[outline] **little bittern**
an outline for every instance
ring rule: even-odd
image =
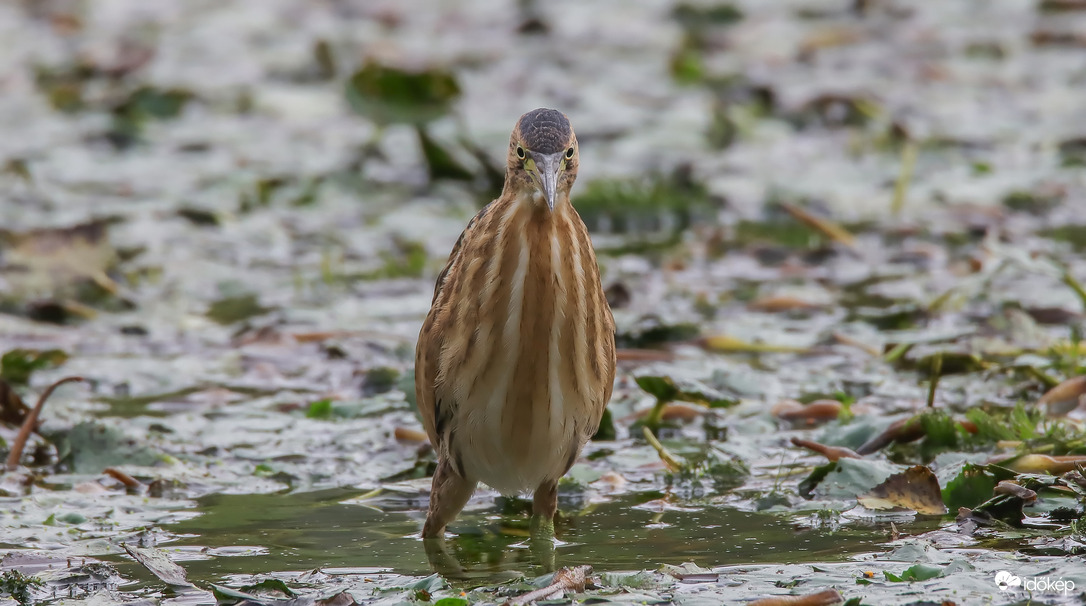
[[[416,351],[416,388],[418,409],[438,459],[423,538],[439,537],[462,509],[480,481],[507,495],[534,489],[533,514],[549,523],[557,511],[557,481],[567,472],[597,428],[611,394],[615,370],[614,320],[603,293],[597,262],[586,227],[570,202],[570,191],[579,169],[578,143],[567,116],[555,110],[538,109],[522,115],[511,134],[503,192],[468,223],[437,280],[432,307],[422,327]]]

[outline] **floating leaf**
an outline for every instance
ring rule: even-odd
[[[1038,400],[1037,405],[1046,407],[1048,415],[1058,415],[1065,414],[1078,406],[1086,394],[1086,376],[1077,376],[1066,380],[1049,390]]]
[[[313,419],[327,419],[332,417],[333,413],[333,401],[329,398],[311,402],[306,412],[306,417]]]
[[[155,576],[168,585],[176,587],[193,587],[187,579],[186,571],[180,566],[172,561],[162,550],[151,548],[144,548],[122,544],[126,552]]]
[[[794,425],[802,425],[811,426],[838,418],[844,408],[841,402],[828,399],[818,399],[805,405],[793,400],[783,400],[772,407],[770,411],[777,418],[790,422]]]
[[[960,473],[949,482],[942,492],[942,499],[946,506],[953,510],[964,507],[973,508],[990,498],[998,480],[995,475],[988,471],[986,467],[966,463]]]
[[[50,228],[16,232],[0,229],[0,278],[7,283],[7,288],[0,295],[0,303],[20,302],[32,299],[65,298],[92,294],[83,292],[88,285],[110,294],[117,292],[117,286],[107,273],[117,262],[118,256],[109,240],[108,231],[109,220],[97,220],[65,228]]]
[[[249,293],[240,295],[225,297],[213,302],[208,308],[206,316],[217,323],[227,325],[272,311],[273,308],[261,306],[258,295]]]
[[[437,68],[427,70],[411,71],[383,65],[371,60],[366,62],[348,81],[346,90],[349,103],[356,112],[382,125],[401,123],[423,124],[443,116],[451,111],[453,103],[460,97],[461,91],[454,75],[450,72]]]
[[[606,408],[603,414],[598,428],[592,438],[593,441],[612,441],[616,439],[616,431],[611,410]]]
[[[838,591],[834,589],[828,589],[813,593],[795,596],[776,596],[758,599],[747,603],[747,606],[829,606],[843,603],[844,599]]]
[[[1060,474],[1075,470],[1081,467],[1086,467],[1086,455],[1074,455],[1056,456],[1040,454],[1026,454],[998,461],[998,465],[1020,473],[1031,473]]]
[[[641,319],[637,326],[616,335],[616,345],[620,348],[643,348],[656,346],[669,343],[687,341],[697,336],[701,328],[695,324],[685,323],[667,324],[654,316],[649,316]]]
[[[2,377],[2,362],[0,362],[0,422],[15,426],[21,426],[30,410],[30,408]]]
[[[656,175],[635,179],[600,179],[589,182],[575,197],[575,205],[590,231],[604,233],[656,235],[658,240],[665,243],[671,241],[666,238],[659,240],[660,236],[668,236],[683,231],[701,217],[707,216],[714,203],[705,186],[695,181],[682,169],[670,175]]]
[[[808,348],[747,342],[737,338],[725,335],[717,335],[700,339],[698,343],[711,351],[743,353],[808,353]]]
[[[1024,516],[1023,509],[1025,501],[1018,496],[1006,494],[999,494],[972,509],[961,507],[956,518],[959,525],[968,522],[981,526],[991,526],[1002,523],[1012,527],[1021,527]]]
[[[45,350],[13,349],[0,356],[0,378],[12,385],[26,385],[35,371],[59,367],[67,361],[68,355],[59,349]]]
[[[933,472],[927,466],[914,466],[901,473],[893,475],[864,495],[858,497],[859,503],[868,509],[879,510],[893,509],[900,507],[912,510],[924,515],[941,515],[947,512],[942,496],[938,481]]]
[[[88,421],[77,424],[68,432],[53,437],[61,462],[69,465],[73,472],[97,474],[109,467],[126,465],[145,466],[152,466],[162,461],[164,457],[147,446],[126,437],[118,426],[101,424],[97,422]]]
[[[884,571],[884,575],[887,580],[893,582],[910,582],[923,581],[942,576],[943,572],[943,568],[926,564],[917,564],[903,571],[900,575],[896,575],[888,571]]]
[[[430,180],[435,181],[443,179],[466,181],[471,181],[474,177],[473,173],[464,167],[450,152],[431,137],[423,125],[416,125],[416,131],[422,152],[427,165]]]

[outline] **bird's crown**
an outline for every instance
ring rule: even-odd
[[[526,147],[533,151],[546,154],[556,153],[564,149],[572,137],[572,128],[568,119],[563,113],[553,109],[539,108],[526,113],[520,118],[517,128],[521,139]]]

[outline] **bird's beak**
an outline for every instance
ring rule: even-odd
[[[544,154],[534,153],[533,156],[541,183],[542,192],[547,202],[549,209],[553,211],[555,206],[558,175],[564,167],[563,158],[564,153],[560,151],[553,154]]]

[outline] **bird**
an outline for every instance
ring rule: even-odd
[[[614,318],[603,291],[599,267],[587,228],[569,200],[580,162],[578,142],[568,117],[555,109],[538,108],[521,115],[510,134],[503,191],[468,222],[436,280],[431,307],[421,327],[416,352],[416,404],[437,459],[422,538],[443,538],[447,525],[458,516],[480,482],[508,496],[533,491],[533,527],[552,529],[557,507],[557,483],[578,458],[585,444],[595,434],[612,393],[616,363]]]

